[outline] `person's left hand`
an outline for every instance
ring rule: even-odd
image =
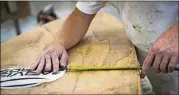
[[[142,73],[145,74],[146,70],[151,67],[153,68],[156,73],[162,72],[164,73],[173,72],[174,70],[175,64],[177,63],[178,55],[178,23],[174,25],[165,32],[156,40],[151,49],[148,53],[148,54],[145,60],[144,61],[142,68]]]

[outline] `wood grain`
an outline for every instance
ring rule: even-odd
[[[68,51],[69,57],[68,61],[68,65],[73,66],[108,66],[129,67],[138,67],[137,59],[136,54],[134,47],[129,40],[128,40],[124,31],[123,24],[114,17],[108,14],[99,12],[94,19],[91,24],[86,35],[85,36],[78,45]],[[11,90],[0,90],[4,94],[40,94],[38,93],[45,94],[105,94],[140,94],[141,90],[139,72],[138,70],[120,70],[116,71],[100,71],[68,72],[61,78],[54,82],[49,83],[45,83],[36,87],[30,88]],[[21,67],[27,66],[34,62],[38,58],[39,58],[41,53],[47,49],[51,44],[55,36],[55,33],[59,30],[62,23],[63,23],[64,19],[60,19],[42,26],[40,26],[21,35],[5,43],[1,44],[1,68],[14,67]]]

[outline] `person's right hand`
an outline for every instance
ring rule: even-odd
[[[43,72],[52,72],[54,74],[59,73],[57,72],[61,69],[59,68],[64,68],[66,66],[68,55],[64,47],[62,47],[64,46],[59,44],[57,45],[58,44],[53,44],[52,46],[47,49],[48,50],[44,52],[38,60],[38,62],[37,60],[34,64],[33,63],[30,67],[31,72],[37,74],[39,74]]]

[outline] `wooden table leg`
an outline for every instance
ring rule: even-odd
[[[16,31],[16,35],[20,35],[21,31],[20,30],[20,26],[19,21],[20,20],[16,19],[15,18],[14,23]]]

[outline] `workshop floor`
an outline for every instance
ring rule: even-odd
[[[76,3],[77,2],[30,2],[31,12],[32,15],[28,16],[29,17],[19,19],[20,21],[20,27],[21,33],[28,31],[38,26],[39,26],[36,22],[36,15],[40,10],[41,9],[45,6],[49,4],[53,4],[55,8],[55,12],[56,12],[59,18],[62,18],[70,14],[74,8]],[[11,39],[16,36],[15,32],[15,28],[14,24],[12,20],[10,20],[3,22],[1,25],[1,43],[5,42],[10,39]],[[151,82],[154,87],[154,89],[158,94],[161,90],[165,90],[163,89],[161,89],[161,84],[167,84],[169,80],[172,81],[176,81],[177,80],[169,79],[168,79],[165,77],[159,79],[160,76],[153,75],[151,72],[149,79],[150,77],[151,81]],[[108,6],[106,6],[102,9],[99,11],[103,11],[108,13],[114,16],[115,16],[120,19],[120,17],[116,9],[109,4],[106,5]],[[175,89],[178,87],[173,87],[174,91],[175,94],[177,90]],[[164,80],[166,81],[161,81]],[[175,82],[171,82],[173,83]]]

